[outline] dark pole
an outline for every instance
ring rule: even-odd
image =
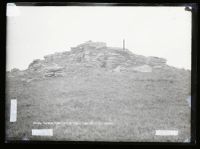
[[[125,40],[123,38],[123,50],[125,50]]]

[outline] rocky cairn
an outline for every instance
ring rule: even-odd
[[[116,47],[107,47],[106,43],[102,42],[87,41],[87,42],[81,44],[71,48],[71,50],[66,52],[56,53],[44,56],[44,60],[37,59],[32,62],[29,66],[27,70],[21,71],[15,68],[8,73],[10,77],[17,76],[25,76],[29,77],[32,76],[29,80],[49,78],[56,77],[61,77],[65,76],[70,73],[75,73],[80,72],[86,69],[96,69],[113,73],[133,72],[134,73],[150,73],[156,70],[161,69],[169,69],[170,66],[166,65],[166,59],[155,57],[147,57],[140,55],[133,54],[132,52],[127,49],[120,48]]]
[[[156,57],[147,57],[140,55],[136,55],[127,49],[112,47],[108,47],[106,43],[89,41],[74,47],[69,51],[53,54],[45,56],[43,60],[37,59],[32,62],[26,70],[14,69],[8,73],[6,81],[6,109],[10,109],[10,99],[18,98],[18,111],[16,123],[7,122],[7,137],[17,139],[44,140],[71,140],[80,141],[84,140],[93,141],[99,140],[120,141],[124,141],[169,142],[182,142],[190,137],[191,109],[191,72],[188,70],[175,68],[167,65],[165,59]],[[99,123],[110,122],[114,124],[112,126],[98,127],[90,125],[82,127],[70,125],[51,125],[51,129],[55,131],[54,136],[47,138],[32,136],[30,130],[34,128],[48,128],[44,124],[40,126],[32,123],[37,122],[81,122],[95,122]],[[165,137],[155,136],[155,131],[158,129],[175,129],[182,133],[179,135],[171,137],[167,136]],[[9,112],[7,112],[7,119],[9,122]]]

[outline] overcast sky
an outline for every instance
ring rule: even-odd
[[[68,51],[70,48],[89,40],[106,42],[108,46],[118,47],[122,47],[122,40],[125,39],[127,48],[134,53],[146,56],[154,56],[166,58],[169,65],[180,68],[191,69],[191,12],[184,10],[184,7],[105,7],[101,6],[89,7],[67,6],[59,7],[34,7],[8,6],[7,13],[7,71],[13,68],[26,69],[31,62],[35,59],[42,59],[44,55],[51,54],[55,52]]]

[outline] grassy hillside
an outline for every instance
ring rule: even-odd
[[[190,108],[187,103],[186,99],[190,94],[190,72],[185,70],[178,69],[165,65],[160,68],[153,68],[153,72],[146,72],[130,71],[129,67],[123,71],[116,72],[108,67],[94,67],[93,63],[82,62],[66,63],[69,59],[58,58],[53,61],[60,66],[64,67],[62,71],[64,75],[58,76],[44,77],[42,69],[30,71],[30,68],[25,71],[7,75],[7,95],[6,99],[7,135],[7,139],[28,140],[51,140],[92,141],[144,141],[153,142],[157,141],[166,142],[183,142],[190,137]],[[13,123],[9,123],[10,105],[10,99],[17,98],[18,101],[17,122]],[[38,129],[40,128],[49,128],[53,129],[53,136],[48,137],[31,135],[31,129]],[[155,136],[155,130],[179,130],[179,136]],[[126,59],[124,61],[128,63]]]

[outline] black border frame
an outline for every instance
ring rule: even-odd
[[[2,22],[5,22],[2,26],[3,28],[2,32],[4,38],[0,41],[2,41],[1,47],[0,49],[4,49],[3,50],[0,56],[2,66],[0,68],[1,72],[1,79],[2,79],[0,83],[4,85],[4,88],[0,88],[0,95],[3,99],[3,102],[1,102],[1,111],[4,123],[2,129],[3,127],[2,134],[4,134],[3,139],[3,143],[9,143],[14,144],[12,143],[35,144],[39,144],[43,143],[48,144],[46,143],[53,144],[76,144],[83,145],[87,144],[92,145],[144,145],[159,145],[157,146],[166,145],[173,145],[182,147],[185,146],[189,146],[191,147],[196,145],[199,144],[197,137],[199,130],[197,127],[198,126],[197,115],[197,107],[198,103],[197,96],[197,64],[198,58],[197,54],[198,50],[198,4],[196,3],[121,3],[123,2],[118,3],[96,2],[40,2],[19,2],[13,1],[7,0],[9,1],[4,1],[4,5],[2,13]],[[6,140],[5,136],[6,132],[5,127],[5,109],[5,89],[6,85],[5,82],[6,76],[5,78],[6,63],[6,3],[10,2],[14,3],[18,6],[156,6],[154,7],[161,6],[183,6],[187,7],[188,6],[192,7],[191,14],[192,12],[192,67],[191,71],[192,75],[191,82],[192,83],[191,88],[191,94],[192,98],[191,105],[191,142],[189,143],[161,142],[107,142],[77,141],[37,141],[39,140],[33,141],[14,141],[10,141]],[[189,11],[191,10],[186,10]]]

